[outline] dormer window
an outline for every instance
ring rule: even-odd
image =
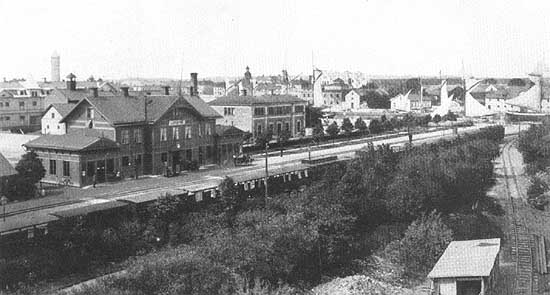
[[[87,108],[87,119],[94,119],[94,109],[92,108]]]

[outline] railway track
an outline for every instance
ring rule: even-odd
[[[528,295],[533,294],[533,290],[536,285],[536,277],[533,271],[533,254],[532,250],[534,245],[534,238],[532,234],[529,234],[524,220],[517,210],[514,194],[519,198],[521,203],[525,199],[525,195],[519,187],[516,170],[514,168],[509,151],[515,140],[511,140],[503,146],[501,151],[503,168],[505,177],[505,182],[507,194],[512,208],[513,238],[514,243],[512,247],[512,254],[513,258],[516,263],[516,279],[513,294],[524,295]]]

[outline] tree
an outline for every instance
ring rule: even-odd
[[[325,136],[325,132],[321,124],[317,124],[319,125],[315,125],[312,131],[313,140],[317,142],[318,142]]]
[[[322,120],[323,115],[321,109],[321,108],[310,106],[308,105],[306,108],[306,118],[307,126],[305,127],[313,127],[315,128],[317,126],[322,125],[321,118]]]
[[[21,159],[17,164],[15,168],[20,176],[29,181],[29,182],[34,184],[41,180],[45,175],[45,170],[40,159],[38,157],[36,153],[31,151],[23,155]]]
[[[484,82],[488,84],[494,85],[498,83],[496,79],[492,78],[489,78],[484,81]]]
[[[372,121],[371,119],[369,126],[369,130],[371,134],[378,134],[382,132],[382,127],[380,123],[377,119],[373,119]]]
[[[353,129],[353,125],[350,120],[349,118],[344,118],[342,124],[342,126],[340,128],[346,135],[350,135]]]
[[[278,135],[277,140],[277,141],[281,147],[291,138],[291,134],[289,130],[282,130],[280,134]]]
[[[218,188],[220,192],[220,203],[222,211],[225,215],[228,226],[232,227],[236,214],[241,210],[243,206],[246,201],[246,196],[240,192],[232,178],[226,176],[220,184]]]
[[[405,266],[406,273],[419,275],[425,274],[436,262],[447,246],[452,240],[453,236],[452,232],[443,221],[439,213],[434,212],[423,216],[411,224],[407,229],[404,236],[400,241],[391,243],[386,249],[397,252],[394,257]]]
[[[437,114],[433,116],[432,121],[435,123],[439,123],[441,120],[441,116],[438,114]]]
[[[255,139],[255,144],[260,148],[265,148],[266,144],[267,144],[271,141],[273,137],[273,133],[270,131],[259,134]]]
[[[409,79],[405,82],[407,90],[413,90],[411,91],[417,93],[419,92],[421,87],[420,80],[421,79],[416,78],[413,78]]]
[[[369,129],[368,128],[367,124],[363,121],[361,117],[358,117],[354,125],[355,129],[359,130],[359,131],[364,133],[365,132]]]
[[[522,79],[520,78],[513,78],[508,82],[508,86],[517,86],[521,87],[526,86],[526,82]]]
[[[442,121],[455,121],[457,120],[457,116],[453,113],[454,112],[448,111],[448,113],[443,116]]]
[[[326,132],[327,132],[330,137],[334,137],[338,135],[339,131],[339,128],[336,122],[337,121],[333,121],[327,128]]]
[[[45,170],[40,160],[35,152],[31,151],[23,155],[21,159],[17,164],[15,168],[18,174],[10,178],[6,191],[10,195],[12,200],[26,200],[34,197],[36,192],[36,185],[45,175]]]

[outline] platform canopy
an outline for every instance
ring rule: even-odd
[[[451,242],[432,270],[428,275],[428,278],[447,278],[470,277],[488,277],[491,273],[500,250],[500,238],[494,239],[471,240],[463,241],[455,241]]]

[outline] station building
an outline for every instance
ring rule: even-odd
[[[297,97],[289,95],[265,95],[263,96],[228,96],[217,98],[209,103],[218,113],[223,114],[222,118],[217,119],[218,124],[225,125],[234,126],[244,131],[252,133],[254,137],[270,130],[276,136],[285,130],[290,132],[291,137],[295,137],[301,133],[305,128],[305,114],[307,102]]]
[[[222,117],[197,96],[194,89],[191,95],[171,95],[167,93],[157,96],[131,96],[127,87],[123,87],[120,95],[99,96],[97,91],[93,91],[66,112],[57,112],[58,115],[65,114],[57,121],[66,128],[65,134],[45,134],[25,144],[26,149],[35,151],[43,162],[46,172],[44,182],[58,182],[69,178],[70,185],[83,186],[93,183],[94,179],[97,183],[142,175],[157,175],[184,170],[191,163],[201,166],[220,163],[222,157],[218,153],[218,141],[223,142],[225,153],[237,153],[243,137],[237,135],[225,136],[216,134],[216,119]],[[47,117],[52,112],[46,112]]]

